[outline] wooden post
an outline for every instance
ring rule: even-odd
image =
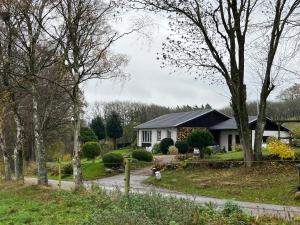
[[[59,157],[58,161],[59,173],[58,181],[59,181],[58,187],[59,185],[59,190],[61,190],[61,181],[62,177],[61,174],[62,176],[61,171],[61,157]]]
[[[22,159],[22,168],[23,180],[23,184],[25,184],[25,180],[26,168],[26,163],[25,154],[23,150]]]
[[[125,196],[129,197],[127,196],[129,196],[130,188],[130,159],[127,155],[127,158],[126,156],[124,160],[125,162]]]
[[[1,160],[0,162],[0,181],[4,180],[3,179],[3,170],[2,165],[3,167]]]
[[[280,140],[280,133],[281,127],[281,123],[277,123],[278,127],[278,140]]]

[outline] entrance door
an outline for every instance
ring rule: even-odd
[[[232,151],[232,135],[228,135],[228,151]]]

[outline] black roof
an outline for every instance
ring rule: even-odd
[[[231,119],[225,121],[217,124],[209,128],[211,130],[233,130],[237,129],[237,124],[235,118],[231,118]],[[249,120],[249,124],[250,124],[256,121],[257,119],[257,117],[255,116],[249,116],[248,119]]]
[[[235,118],[231,118],[231,119],[225,121],[217,124],[209,128],[211,130],[236,130],[237,128],[237,124]],[[257,116],[250,116],[248,117],[249,123],[249,125],[255,125],[255,123],[257,120]],[[266,118],[268,122],[267,124],[270,124],[272,127],[273,130],[275,126],[277,131],[277,128],[278,130],[277,126],[278,125],[271,120],[272,119]],[[289,129],[283,126],[280,127],[281,130],[289,132]],[[271,128],[269,126],[269,129],[265,129],[268,130]]]
[[[176,127],[182,124],[211,112],[216,111],[211,109],[206,109],[208,110],[200,110],[187,112],[173,113],[167,114],[156,118],[145,123],[141,124],[136,127],[138,129],[142,129],[161,128],[169,128]]]

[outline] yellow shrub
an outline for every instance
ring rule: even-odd
[[[296,157],[295,151],[288,145],[275,138],[271,138],[268,140],[268,144],[267,147],[270,154],[279,156],[282,159],[295,159]]]

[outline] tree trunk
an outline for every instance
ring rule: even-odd
[[[43,136],[41,135],[41,131],[39,118],[38,113],[38,105],[36,97],[36,89],[35,84],[32,84],[32,102],[33,106],[32,111],[33,120],[34,138],[34,142],[36,157],[37,169],[38,175],[37,173],[38,179],[38,184],[41,185],[47,185],[48,183],[47,173],[46,160],[46,153],[43,140]]]
[[[266,101],[262,100],[261,100],[259,108],[259,112],[257,116],[257,122],[255,130],[254,150],[254,157],[256,161],[260,161],[263,159],[262,154],[262,145],[263,135],[265,127],[266,121],[265,120]]]
[[[247,167],[251,167],[253,163],[253,154],[252,145],[251,130],[249,126],[249,121],[247,108],[246,99],[246,88],[244,85],[243,88],[238,89],[238,91],[236,92],[234,97],[232,97],[232,106],[240,137],[241,144],[243,149],[245,166]]]
[[[4,172],[4,176],[6,181],[8,181],[12,180],[11,171],[11,166],[9,160],[9,154],[6,148],[5,137],[4,138],[3,127],[1,120],[0,129],[0,149],[2,150],[3,154]]]
[[[74,143],[73,162],[73,176],[75,184],[75,189],[77,189],[81,186],[83,185],[83,179],[81,166],[80,155],[80,142],[79,138],[80,134],[80,109],[78,101],[77,97],[74,103],[74,128]]]
[[[21,157],[23,148],[24,134],[24,129],[23,124],[20,117],[17,112],[14,112],[14,118],[16,126],[16,142],[14,150],[14,160],[15,176],[16,180],[17,180],[21,179],[22,175],[22,168],[21,164],[22,160]]]

